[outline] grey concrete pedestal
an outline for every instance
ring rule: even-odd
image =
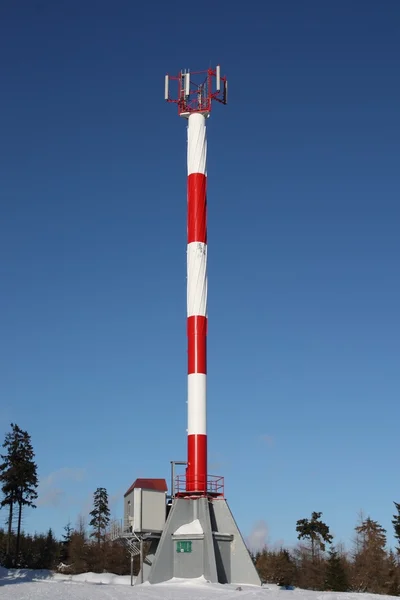
[[[181,578],[197,578],[202,576],[207,580],[214,583],[231,583],[261,585],[257,572],[227,503],[225,499],[199,498],[175,498],[156,551],[154,545],[143,569],[143,580],[153,584],[166,581],[174,577]],[[142,578],[140,574],[137,581],[141,582]]]

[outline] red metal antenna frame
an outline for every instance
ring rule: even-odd
[[[217,71],[221,68],[218,66],[214,69],[210,68],[203,71],[181,71],[180,75],[174,76],[166,75],[165,90],[165,101],[177,104],[179,116],[188,117],[194,113],[199,113],[208,116],[211,111],[213,100],[223,104],[227,104],[228,85],[226,76],[219,76],[220,84],[220,90],[216,90],[217,80]],[[178,81],[178,98],[171,98],[169,94],[169,80]],[[185,80],[186,76],[190,78],[189,94],[186,96]],[[201,75],[203,76],[200,82]]]

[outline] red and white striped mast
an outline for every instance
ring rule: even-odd
[[[220,74],[220,66],[215,68],[196,72],[183,71],[176,77],[165,75],[165,101],[178,104],[178,114],[188,120],[187,132],[188,137],[187,156],[188,180],[187,185],[187,326],[188,348],[188,447],[186,478],[186,491],[196,494],[207,494],[207,427],[206,404],[207,352],[207,182],[206,160],[207,154],[206,120],[210,115],[213,100],[227,104],[227,79]],[[170,97],[170,81],[178,81],[178,96],[174,99]]]

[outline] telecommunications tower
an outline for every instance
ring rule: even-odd
[[[142,566],[140,581],[158,583],[175,577],[186,578],[204,577],[211,582],[260,585],[260,579],[224,496],[224,477],[210,476],[207,469],[206,387],[207,367],[207,179],[206,161],[207,153],[206,124],[214,102],[227,104],[228,85],[218,66],[214,69],[194,72],[182,71],[176,76],[165,76],[165,101],[177,104],[179,116],[187,119],[187,324],[188,350],[188,440],[186,470],[185,475],[175,477],[174,466],[186,461],[172,462],[173,470],[171,498],[166,521],[159,536],[153,536],[150,549]],[[142,505],[141,514],[146,509]],[[126,499],[131,498],[127,492]]]
[[[215,70],[209,69],[205,72],[182,72],[176,77],[165,76],[165,101],[177,104],[179,116],[187,119],[187,277],[187,307],[188,369],[188,437],[186,483],[186,492],[207,493],[207,446],[206,389],[207,367],[207,175],[206,167],[207,155],[206,120],[210,116],[213,100],[226,105],[228,86],[226,78],[221,76],[219,65]],[[170,81],[177,83],[177,97],[173,99],[170,95]]]
[[[140,555],[140,571],[136,583],[148,582],[154,584],[174,578],[194,578],[203,577],[209,582],[261,585],[260,579],[224,495],[224,477],[209,475],[207,465],[207,426],[206,403],[207,347],[207,183],[206,157],[207,153],[206,124],[214,102],[227,103],[228,86],[218,67],[196,72],[182,71],[176,76],[165,76],[165,101],[177,104],[178,115],[187,119],[187,305],[188,373],[187,405],[188,415],[187,461],[172,461],[171,491],[167,497],[167,482],[163,479],[136,479],[124,495],[124,518],[122,524],[116,524],[111,538],[124,540],[131,554],[131,569],[135,553]],[[175,475],[175,465],[186,465],[185,475]],[[247,496],[243,502],[250,502]]]

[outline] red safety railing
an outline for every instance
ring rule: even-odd
[[[189,478],[184,475],[177,475],[175,479],[175,495],[180,496],[201,496],[224,497],[224,476],[207,475],[206,487],[204,480],[197,480],[193,478]]]

